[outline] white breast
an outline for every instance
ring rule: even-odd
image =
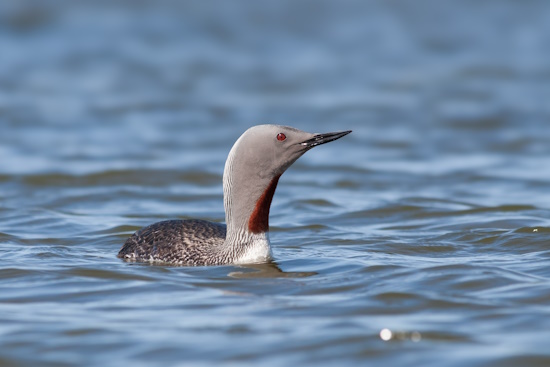
[[[234,264],[244,264],[263,263],[267,262],[272,259],[272,254],[268,236],[268,233],[262,233],[258,234],[252,234],[252,245],[248,246],[245,252],[239,258],[235,259]]]

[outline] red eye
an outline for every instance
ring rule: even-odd
[[[279,133],[277,136],[277,140],[280,141],[284,141],[286,139],[286,135],[283,133]]]

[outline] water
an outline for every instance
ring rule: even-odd
[[[339,366],[345,365],[550,366],[550,142],[550,23],[546,22],[550,4],[542,1],[387,2],[150,2],[122,3],[18,2],[2,2],[0,9],[0,366],[162,365]],[[278,122],[317,132],[353,129],[353,134],[307,153],[282,177],[273,202],[270,221],[275,264],[189,268],[124,263],[115,257],[124,240],[138,228],[162,219],[195,217],[223,221],[221,178],[225,159],[233,142],[249,125]]]

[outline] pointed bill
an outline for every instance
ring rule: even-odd
[[[351,130],[347,130],[349,131],[335,132],[319,134],[316,134],[311,138],[300,143],[303,147],[310,148],[336,140],[352,132]]]

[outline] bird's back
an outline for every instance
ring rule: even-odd
[[[224,245],[226,234],[226,225],[202,220],[169,220],[155,223],[138,231],[128,238],[119,252],[118,257],[131,261],[150,261],[184,265],[212,265],[224,261],[216,257],[214,250],[219,249]]]

